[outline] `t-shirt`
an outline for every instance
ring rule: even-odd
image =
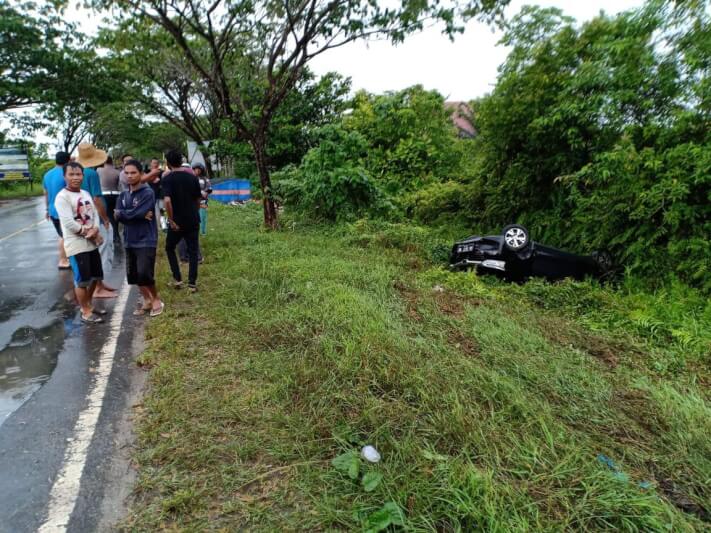
[[[95,244],[78,234],[84,228],[98,227],[98,218],[91,195],[85,189],[75,193],[64,187],[56,196],[55,203],[62,230],[65,250],[67,256],[73,256],[83,252],[88,252],[98,248]]]
[[[93,198],[98,196],[102,197],[101,184],[99,176],[97,172],[92,168],[85,168],[83,172],[83,180],[80,188],[88,192],[89,192],[92,197]]]
[[[45,174],[43,178],[43,188],[47,191],[48,203],[48,211],[51,218],[58,219],[59,217],[54,204],[57,195],[66,185],[63,173],[63,168],[59,166],[56,166]]]
[[[111,165],[107,164],[97,170],[99,176],[102,193],[119,192],[119,171]]]
[[[127,179],[126,175],[123,169],[119,172],[119,191],[121,192],[126,191],[130,189]]]
[[[212,192],[211,184],[210,180],[204,176],[198,178],[200,186],[202,197],[200,203],[200,207],[207,207],[208,201],[208,195]]]
[[[199,228],[199,216],[198,205],[196,200],[202,197],[200,186],[197,177],[182,170],[172,171],[162,180],[162,190],[165,198],[170,198],[172,206],[174,222],[179,226],[180,230],[194,230]]]

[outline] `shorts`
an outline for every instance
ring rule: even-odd
[[[156,256],[156,248],[126,248],[126,261],[127,281],[129,285],[148,286],[155,285],[154,271]]]
[[[60,238],[63,238],[63,235],[60,222],[59,219],[53,218],[55,217],[50,217],[50,219],[57,233]]]
[[[69,257],[69,261],[74,275],[74,282],[76,287],[85,288],[90,286],[92,282],[103,280],[103,273],[101,257],[97,248],[89,252],[83,252]]]

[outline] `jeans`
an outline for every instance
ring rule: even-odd
[[[200,231],[201,235],[206,235],[207,227],[207,221],[208,217],[207,208],[200,208],[199,210],[200,224]]]
[[[175,231],[169,228],[167,234],[165,248],[172,274],[174,279],[179,282],[182,278],[180,268],[176,254],[176,247],[181,240],[185,240],[187,248],[189,262],[188,285],[196,285],[198,270],[198,248],[199,244],[198,229],[188,230],[181,230]]]
[[[186,242],[183,238],[179,243],[177,247],[178,255],[181,262],[189,262],[189,257]],[[198,242],[197,252],[198,256],[198,262],[202,262],[203,258],[201,251],[200,243]]]

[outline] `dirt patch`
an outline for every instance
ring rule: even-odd
[[[417,256],[409,256],[406,261],[407,267],[412,270],[422,270],[423,266],[423,262],[422,259]]]
[[[479,345],[475,340],[467,336],[458,329],[453,328],[448,331],[447,337],[448,341],[455,349],[468,356],[478,356],[480,353]]]
[[[448,291],[443,288],[438,286],[433,290],[431,294],[423,294],[411,287],[401,280],[394,280],[393,285],[405,303],[406,313],[409,318],[415,321],[421,321],[423,318],[417,308],[422,302],[424,298],[427,303],[433,301],[439,312],[446,316],[458,319],[463,318],[466,312],[467,306],[477,306],[481,304],[481,301],[471,298],[467,298]]]
[[[465,305],[459,297],[447,292],[446,292],[436,294],[435,298],[435,302],[439,311],[448,316],[459,318],[463,317],[465,312]]]
[[[423,317],[418,311],[418,307],[420,300],[419,294],[414,288],[410,287],[400,280],[395,280],[393,283],[393,287],[398,291],[405,304],[405,310],[408,317],[412,320],[418,322],[422,321]]]
[[[620,361],[620,355],[629,352],[629,348],[621,343],[583,331],[571,323],[563,319],[547,316],[540,316],[536,318],[541,332],[547,340],[561,346],[574,348],[589,354],[605,363],[608,367],[613,368],[617,367]]]
[[[481,301],[471,298],[466,298],[445,290],[446,291],[435,293],[434,299],[439,311],[448,316],[456,318],[462,318],[466,312],[467,306],[477,306],[481,304]]]
[[[683,489],[676,483],[672,480],[667,478],[657,480],[660,489],[673,505],[685,512],[694,515],[701,520],[707,523],[711,523],[711,511],[707,508],[693,501]]]
[[[644,430],[655,435],[659,435],[669,431],[669,427],[656,413],[652,401],[646,393],[642,391],[633,389],[631,390],[617,391],[614,395],[612,401],[616,408],[625,414],[630,419],[635,422]]]

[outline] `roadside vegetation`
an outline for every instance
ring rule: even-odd
[[[437,236],[415,239],[417,229],[365,222],[329,226],[285,218],[283,232],[262,231],[258,204],[243,208],[211,207],[211,233],[203,242],[207,262],[201,268],[200,293],[166,292],[167,313],[147,326],[148,347],[140,362],[150,368],[150,390],[140,407],[137,500],[124,526],[127,530],[184,529],[317,530],[336,529],[377,531],[401,526],[409,530],[591,530],[700,531],[708,527],[711,466],[709,388],[711,305],[682,286],[674,294],[641,292],[634,287],[606,288],[591,282],[507,284],[473,274],[449,273],[436,258]],[[383,457],[376,465],[359,458],[360,448],[373,444]],[[162,283],[167,282],[167,269],[162,259]]]
[[[176,0],[167,12],[159,2],[92,0],[85,3],[117,17],[90,38],[61,16],[64,3],[0,2],[0,55],[9,64],[0,111],[27,109],[12,120],[24,133],[46,128],[68,152],[86,138],[113,153],[149,158],[193,140],[224,177],[250,178],[259,203],[242,208],[212,205],[198,294],[162,291],[168,305],[164,316],[147,324],[148,347],[140,362],[150,369],[151,388],[138,412],[140,480],[126,530],[313,530],[514,531],[547,530],[699,531],[711,528],[711,421],[709,365],[711,354],[711,16],[706,1],[647,0],[640,8],[579,23],[554,8],[526,7],[505,22],[500,16],[508,1],[404,2],[390,10],[383,1],[314,2],[313,9],[271,2]],[[473,16],[500,26],[510,52],[490,93],[469,102],[451,102],[421,85],[382,94],[351,93],[350,80],[337,73],[315,76],[308,61],[329,48],[374,35],[397,43],[436,18],[451,37]],[[511,222],[527,226],[534,240],[579,254],[609,251],[619,268],[607,286],[594,281],[514,284],[445,269],[452,241],[469,235],[496,233]],[[35,183],[54,164],[36,147]],[[367,443],[379,449],[383,460],[372,465],[358,455]],[[161,259],[161,287],[167,286],[168,269]],[[88,69],[102,83],[83,84]],[[21,195],[22,184],[0,192]]]
[[[504,42],[512,48],[491,94],[468,103],[476,138],[460,138],[442,95],[419,86],[379,95],[361,92],[341,106],[349,82],[336,76],[316,82],[309,78],[274,117],[279,126],[265,138],[270,186],[265,186],[263,163],[224,116],[214,155],[248,174],[265,201],[244,208],[213,206],[198,295],[164,291],[168,312],[148,325],[148,347],[141,361],[151,371],[151,388],[140,408],[137,499],[124,525],[127,530],[309,530],[518,531],[541,530],[703,531],[710,525],[711,433],[710,381],[711,335],[709,212],[709,15],[703,3],[651,0],[639,9],[578,24],[556,9],[527,8],[507,23]],[[534,279],[521,286],[445,269],[453,239],[495,232],[510,222],[527,224],[535,240],[581,253],[608,249],[621,268],[607,286],[594,281],[550,283]],[[362,446],[374,445],[383,458],[375,465],[359,457]],[[278,231],[263,230],[277,220],[271,201],[283,207]],[[195,86],[210,101],[210,86]]]
[[[29,197],[41,195],[43,191],[41,183],[33,182],[31,186],[28,183],[24,182],[12,183],[0,183],[0,200],[5,199]]]
[[[680,3],[649,0],[643,7],[614,16],[602,15],[581,25],[555,8],[526,7],[508,23],[502,42],[511,47],[492,93],[470,103],[470,119],[477,132],[475,139],[454,138],[450,109],[444,108],[442,95],[417,87],[383,95],[358,94],[353,103],[353,110],[339,122],[320,130],[319,143],[306,154],[300,164],[275,173],[275,189],[285,205],[324,220],[347,220],[366,215],[404,223],[415,221],[428,226],[455,225],[496,233],[507,224],[518,223],[527,226],[535,240],[579,253],[608,250],[627,274],[653,288],[680,280],[707,293],[711,290],[711,133],[711,83],[711,16],[703,2]]]

